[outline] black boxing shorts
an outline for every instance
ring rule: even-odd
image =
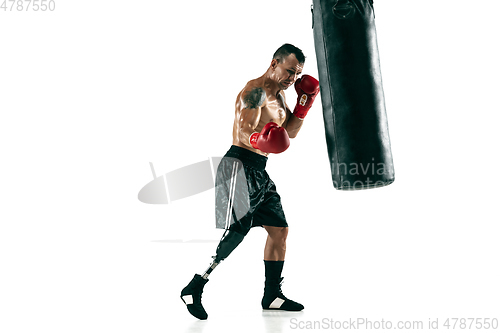
[[[265,170],[267,158],[244,148],[233,145],[222,159],[217,169],[215,184],[216,228],[227,229],[246,235],[252,227],[262,226],[288,227],[283,210],[280,197],[276,190],[276,186]]]

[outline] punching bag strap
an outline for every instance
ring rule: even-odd
[[[314,28],[314,12],[313,8],[314,6],[312,3],[311,5],[312,20],[312,28]]]

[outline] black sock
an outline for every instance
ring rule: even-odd
[[[284,264],[284,261],[274,261],[264,260],[265,268],[265,274],[266,282],[275,283],[279,283],[279,279],[280,279]]]

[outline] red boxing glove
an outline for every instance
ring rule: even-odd
[[[304,119],[312,105],[315,98],[319,92],[319,81],[308,75],[304,75],[295,82],[295,89],[298,95],[297,103],[293,113],[296,117],[300,119]]]
[[[254,132],[250,137],[250,143],[254,149],[258,149],[264,152],[269,153],[280,153],[285,151],[289,147],[290,143],[289,137],[287,132],[284,128],[279,126],[273,122],[268,122],[264,127],[260,133]]]

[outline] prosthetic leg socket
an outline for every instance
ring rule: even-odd
[[[221,239],[216,251],[216,256],[212,257],[214,260],[210,266],[202,276],[206,280],[210,274],[221,261],[227,258],[232,251],[240,244],[245,236],[235,231],[227,230]]]

